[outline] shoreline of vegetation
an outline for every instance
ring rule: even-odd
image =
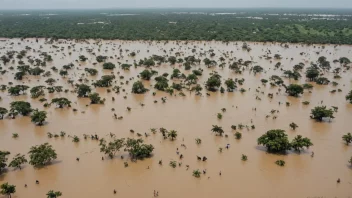
[[[320,44],[352,44],[352,11],[296,10],[241,10],[231,9],[223,10],[219,9],[191,10],[159,10],[110,10],[74,11],[14,11],[0,12],[0,37],[13,38],[27,38],[82,39],[127,40],[135,41],[139,40],[148,41],[152,40],[159,41],[171,40],[192,41],[213,41],[234,42],[238,41],[249,42],[268,42],[291,43]]]

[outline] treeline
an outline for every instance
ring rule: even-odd
[[[174,12],[162,12],[143,12],[127,11],[121,12],[87,11],[53,12],[58,15],[52,15],[48,12],[41,14],[38,12],[31,11],[29,15],[20,14],[28,12],[4,12],[0,17],[0,37],[12,38],[17,37],[21,38],[36,37],[78,39],[98,38],[105,39],[140,40],[208,40],[229,41],[290,42],[295,43],[299,42],[308,43],[352,44],[352,19],[351,15],[341,15],[331,18],[335,20],[323,20],[322,16],[318,21],[311,16],[284,15],[283,13],[276,15],[268,15],[267,13],[248,11],[244,13],[221,15],[204,14],[181,14]],[[127,14],[138,14],[136,15],[116,15],[116,13]],[[260,17],[255,19],[250,17]]]

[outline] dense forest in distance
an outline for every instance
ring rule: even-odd
[[[99,39],[146,40],[207,40],[230,41],[290,42],[295,43],[299,42],[310,43],[352,44],[352,10],[344,9],[333,10],[323,9],[144,9],[140,10],[132,9],[124,9],[116,10],[102,9],[100,10],[36,10],[0,11],[0,37],[12,38],[17,37],[21,38],[36,37],[78,39]]]

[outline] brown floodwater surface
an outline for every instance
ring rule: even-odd
[[[28,46],[35,50],[29,50],[26,56],[39,57],[40,52],[48,52],[53,58],[44,69],[52,73],[52,78],[57,79],[56,85],[61,85],[65,89],[74,90],[74,86],[67,83],[68,79],[78,80],[84,73],[90,84],[101,76],[112,72],[102,71],[102,64],[92,65],[96,62],[94,54],[86,52],[86,48],[92,49],[96,55],[113,56],[106,61],[113,62],[117,67],[112,71],[117,76],[117,71],[126,78],[122,79],[116,78],[113,84],[121,86],[120,93],[108,92],[106,88],[91,88],[106,100],[104,105],[90,105],[90,100],[86,98],[77,98],[77,94],[72,92],[50,93],[45,90],[45,98],[66,97],[72,101],[72,107],[60,109],[53,106],[45,108],[39,99],[32,99],[28,89],[26,95],[11,96],[5,91],[0,93],[1,99],[0,106],[9,109],[9,105],[12,101],[23,100],[30,102],[33,108],[47,111],[47,121],[44,126],[35,126],[29,117],[17,116],[15,120],[7,117],[0,121],[0,150],[10,151],[9,162],[17,153],[26,154],[27,160],[30,147],[47,142],[56,150],[58,157],[52,164],[38,170],[27,164],[20,170],[9,169],[0,175],[0,184],[7,182],[16,186],[16,192],[13,197],[24,198],[44,197],[49,190],[61,191],[64,197],[153,197],[153,190],[159,191],[159,197],[175,198],[212,197],[230,198],[237,197],[352,197],[352,168],[348,162],[352,155],[352,145],[348,146],[342,141],[342,135],[352,131],[352,105],[345,100],[345,96],[352,88],[352,71],[341,72],[341,79],[333,79],[333,72],[327,72],[324,76],[340,84],[335,87],[331,85],[315,85],[310,94],[307,90],[299,97],[290,97],[282,91],[278,92],[279,87],[263,86],[260,80],[269,78],[273,74],[282,76],[283,71],[273,66],[280,60],[283,69],[291,69],[296,64],[303,62],[308,67],[310,62],[316,62],[319,56],[326,56],[333,69],[341,65],[331,61],[344,57],[352,58],[352,46],[312,45],[290,44],[288,49],[276,44],[248,43],[252,50],[249,52],[242,50],[242,43],[200,42],[181,42],[177,45],[175,41],[163,42],[127,41],[98,41],[78,42],[63,40],[48,45],[43,38],[37,44],[34,39],[5,39],[0,45],[0,56],[11,50],[19,51]],[[206,57],[199,57],[199,52],[207,52],[214,48],[214,59],[218,62],[223,53],[228,53],[223,70],[217,66],[209,69],[202,62],[188,71],[176,64],[172,66],[168,63],[153,67],[160,75],[167,71],[170,75],[174,67],[178,68],[187,76],[193,69],[204,68],[203,74],[197,82],[203,86],[202,97],[183,89],[185,96],[172,96],[154,89],[155,80],[141,82],[151,91],[140,95],[130,93],[133,84],[144,67],[131,67],[130,71],[123,71],[116,62],[132,64],[152,55],[175,55],[175,52],[181,52],[181,58],[193,54],[202,60]],[[138,138],[137,133],[143,134],[142,139],[155,147],[152,158],[131,162],[126,152],[120,151],[115,158],[102,160],[98,141],[83,138],[83,134],[96,134],[101,138],[110,139],[109,132],[116,134],[118,138]],[[310,138],[314,145],[301,153],[289,152],[285,155],[268,154],[263,146],[257,146],[257,139],[267,131],[272,129],[285,129],[291,141],[297,134]],[[205,95],[204,82],[208,79],[210,71],[217,71],[222,77],[222,84],[228,78],[244,78],[245,82],[232,93],[209,92],[210,96]],[[8,72],[0,76],[0,84],[25,84],[29,86],[46,85],[46,77],[25,76],[22,81],[13,80],[18,63],[0,64]],[[316,122],[309,117],[312,108],[321,104],[323,100],[323,105],[339,107],[332,122]],[[264,68],[265,72],[256,74],[249,71],[250,66],[241,74],[236,74],[228,68],[234,58],[253,61]],[[164,139],[160,133],[152,134],[149,129],[162,127],[179,132],[176,140]],[[49,69],[54,65],[60,70],[62,66],[69,63],[74,63],[75,67],[68,71],[69,75],[64,78]],[[255,129],[238,129],[242,134],[242,139],[236,140],[231,125],[243,124],[251,126],[253,122]],[[80,137],[80,142],[74,143],[70,137],[48,138],[47,133],[58,134],[64,130],[68,135]],[[228,137],[217,136],[211,132],[212,125],[222,126]],[[271,61],[259,57],[266,54],[267,50],[271,50],[271,55],[280,54],[284,59]],[[98,69],[98,75],[93,77],[86,75],[84,71],[86,67]],[[286,84],[295,83],[305,83],[304,70],[299,82],[282,77]],[[192,177],[192,171],[199,169],[208,171],[199,178]],[[173,168],[168,164],[172,159],[183,164]],[[84,63],[77,61],[79,55],[85,55],[89,59]],[[282,159],[286,162],[284,167],[277,166],[274,161]],[[299,126],[295,131],[289,128],[290,122],[295,122]],[[207,162],[197,161],[197,155],[208,157]],[[279,111],[275,120],[269,111],[274,109]],[[114,112],[119,116],[124,116],[122,120],[113,119]],[[184,157],[181,161],[176,153],[177,148]],[[248,155],[248,160],[244,162],[241,159],[242,154]],[[341,89],[342,92],[330,93],[331,89]],[[203,142],[197,146],[195,138],[200,138]],[[134,58],[127,55],[133,51],[137,53]],[[119,85],[132,77],[128,85]],[[272,99],[267,97],[267,93],[275,93]],[[12,138],[12,133],[18,133],[19,138]],[[168,85],[177,82],[181,80],[170,80]],[[167,97],[166,104],[161,101],[163,96]],[[310,101],[310,105],[303,105],[302,101]],[[217,117],[217,113],[223,114],[221,121]],[[239,92],[240,87],[246,89],[244,93]],[[126,161],[130,164],[127,168],[123,166]],[[226,108],[227,112],[221,113],[221,108]],[[230,144],[230,149],[225,149],[226,144]],[[158,164],[159,160],[164,161],[162,166]],[[219,147],[223,147],[223,153],[219,152]],[[36,185],[34,180],[39,180],[40,184]],[[286,106],[285,102],[290,102],[291,106]],[[131,107],[131,112],[127,111],[126,107]],[[190,52],[196,47],[196,53]],[[22,60],[27,64],[27,57]],[[132,128],[136,133],[129,133]],[[316,154],[311,158],[311,151]],[[342,183],[336,182],[339,177]],[[181,147],[184,143],[188,148]],[[16,69],[10,70],[10,65]],[[262,99],[256,101],[256,96]],[[145,137],[145,132],[151,136]],[[113,194],[115,188],[117,193]]]

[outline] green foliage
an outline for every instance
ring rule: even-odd
[[[227,91],[229,92],[233,92],[233,90],[237,88],[235,81],[232,79],[227,79],[225,82],[226,88],[227,86]]]
[[[5,115],[9,112],[8,111],[6,108],[0,107],[0,120],[2,120],[4,116]]]
[[[220,135],[221,137],[224,132],[224,130],[222,129],[223,128],[217,125],[213,125],[212,127],[213,127],[211,130],[211,131],[216,133]]]
[[[52,146],[47,143],[45,143],[40,145],[31,147],[29,154],[30,159],[29,164],[33,165],[35,167],[41,167],[46,165],[52,161],[53,160],[57,158],[57,155],[55,151],[52,147]]]
[[[78,97],[87,97],[88,95],[91,91],[91,89],[89,85],[83,84],[77,84],[76,87],[76,91],[78,95]]]
[[[129,153],[131,157],[135,159],[139,159],[147,157],[150,157],[154,149],[153,145],[149,144],[143,144],[143,140],[141,139],[132,139],[128,138],[126,142],[126,148],[125,148]]]
[[[0,192],[1,194],[6,195],[11,198],[11,194],[15,193],[16,191],[16,187],[15,185],[11,185],[7,183],[3,183],[0,187],[1,191]]]
[[[291,146],[287,137],[287,135],[284,130],[278,129],[274,129],[276,130],[270,130],[268,131],[258,139],[258,145],[262,145],[266,147],[269,153],[270,152],[285,152],[285,151],[290,149],[292,147]]]
[[[93,84],[94,86],[99,87],[107,87],[111,86],[112,82],[115,78],[115,76],[113,75],[103,75],[100,80],[98,80],[94,83]]]
[[[346,96],[346,100],[348,100],[352,105],[352,89]]]
[[[109,57],[105,56],[102,56],[100,55],[96,57],[96,61],[100,63],[102,62],[106,62],[104,61]]]
[[[170,130],[168,133],[168,137],[172,138],[170,139],[173,140],[177,137],[177,131],[173,130]]]
[[[41,126],[47,117],[47,113],[44,111],[38,111],[38,109],[37,109],[35,110],[34,110],[31,116],[31,121],[36,124]]]
[[[305,137],[304,139],[301,135],[297,135],[292,141],[291,143],[291,147],[295,150],[300,152],[305,146],[307,149],[311,146],[313,146],[313,144],[312,144],[310,139]]]
[[[91,104],[103,104],[104,102],[105,101],[101,100],[101,98],[98,93],[91,93],[93,94],[89,94],[89,99],[91,100]]]
[[[93,68],[85,68],[85,71],[91,75],[94,76],[99,72],[95,69]]]
[[[18,154],[12,159],[12,160],[9,165],[9,167],[17,168],[21,169],[21,165],[26,163],[28,162],[24,155]]]
[[[59,191],[55,191],[51,190],[46,194],[47,196],[47,198],[56,198],[62,196],[62,193]]]
[[[315,81],[317,84],[322,85],[326,85],[330,83],[330,82],[327,78],[323,77],[318,77],[320,78],[316,78]]]
[[[213,75],[209,78],[208,79],[206,82],[206,85],[205,85],[207,89],[207,90],[211,91],[215,91],[220,87],[221,83],[221,76],[220,76],[216,74],[214,75]]]
[[[263,71],[263,68],[261,66],[257,65],[252,68],[252,69],[254,73],[259,73]]]
[[[239,140],[240,139],[242,138],[242,133],[238,132],[235,132],[235,138]]]
[[[147,91],[149,90],[147,89],[146,89],[141,81],[137,81],[133,83],[132,89],[132,93],[138,94],[142,94],[146,92]]]
[[[71,101],[66,98],[62,97],[60,98],[53,98],[51,102],[52,103],[54,103],[60,107],[58,108],[63,108],[65,106],[71,107]]]
[[[154,79],[158,82],[154,85],[154,89],[155,88],[161,91],[165,91],[168,86],[168,81],[165,77],[161,76],[157,77]]]
[[[193,171],[193,176],[197,178],[199,178],[201,175],[201,171],[200,173],[199,169]]]
[[[248,159],[247,155],[242,154],[241,160],[243,161],[247,161]]]
[[[111,70],[115,68],[116,67],[115,64],[114,64],[110,62],[106,63],[103,64],[103,69],[106,69]]]
[[[123,138],[121,139],[115,139],[112,141],[108,143],[104,140],[100,141],[100,152],[101,152],[107,155],[112,159],[115,156],[116,152],[121,151],[119,150],[125,146],[125,139]]]
[[[345,141],[347,145],[352,142],[352,137],[351,133],[348,133],[342,136],[343,141]]]
[[[177,164],[177,162],[175,161],[170,161],[169,164],[172,168],[176,168]]]
[[[291,84],[287,87],[286,88],[286,93],[287,93],[291,96],[295,96],[296,98],[299,94],[303,94],[303,87],[301,85],[295,84]]]
[[[21,94],[22,91],[22,94],[25,94],[25,92],[29,87],[30,86],[22,85],[17,85],[13,87],[9,87],[8,92],[10,95],[17,96]]]
[[[11,113],[20,114],[24,116],[27,116],[31,111],[32,113],[31,105],[30,103],[23,101],[15,101],[10,103],[10,111]]]
[[[2,171],[7,165],[6,163],[8,159],[7,156],[8,155],[11,153],[7,151],[0,151],[0,175]]]
[[[279,166],[284,166],[285,165],[285,161],[281,160],[278,160],[274,163],[277,164]]]
[[[151,80],[149,79],[153,76],[153,72],[149,71],[151,70],[146,69],[144,70],[140,73],[141,78],[144,80]]]
[[[311,110],[311,116],[310,116],[311,118],[319,121],[323,121],[323,118],[334,118],[333,113],[334,113],[333,109],[327,109],[326,106],[319,106],[315,107],[315,108]]]
[[[35,86],[30,89],[31,97],[33,98],[37,98],[41,96],[44,96],[45,95],[44,90],[45,86]]]
[[[296,123],[292,122],[291,124],[290,122],[290,126],[289,124],[290,128],[292,128],[294,130],[299,127],[298,126]]]
[[[317,70],[317,69],[313,67],[308,67],[310,68],[307,68],[306,72],[306,76],[310,81],[314,81],[319,75],[319,70]]]

